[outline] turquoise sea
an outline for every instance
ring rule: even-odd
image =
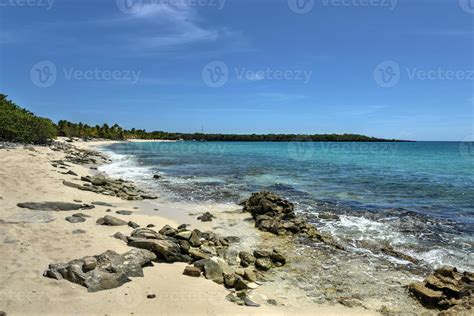
[[[155,143],[120,143],[105,147],[115,162],[103,169],[111,175],[141,182],[171,200],[210,201],[221,203],[237,202],[247,197],[252,191],[269,190],[277,193],[297,204],[298,211],[306,213],[318,227],[348,241],[365,239],[386,240],[430,265],[453,264],[461,268],[474,270],[474,143],[447,142],[365,143],[265,142],[193,142]],[[320,214],[334,214],[340,217],[331,219]],[[159,181],[151,179],[154,174],[162,175]]]

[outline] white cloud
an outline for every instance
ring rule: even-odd
[[[123,23],[129,23],[131,19],[146,26],[142,31],[146,35],[139,36],[137,40],[140,46],[151,48],[163,48],[202,42],[212,42],[217,40],[220,36],[226,33],[212,28],[206,28],[199,25],[199,17],[195,9],[185,5],[172,5],[161,3],[153,3],[145,5],[134,13],[130,19],[124,19]]]

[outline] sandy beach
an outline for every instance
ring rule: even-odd
[[[184,315],[220,315],[224,314],[243,315],[259,314],[264,315],[365,315],[373,313],[361,308],[350,308],[340,305],[333,306],[306,304],[304,299],[298,299],[300,293],[293,293],[286,298],[278,297],[277,291],[271,283],[261,286],[252,298],[262,306],[257,308],[235,305],[224,298],[230,292],[222,286],[203,277],[193,278],[183,275],[186,263],[154,263],[153,267],[144,268],[144,276],[114,289],[90,293],[83,287],[64,280],[55,280],[44,277],[43,273],[50,263],[62,263],[86,256],[98,255],[107,250],[123,253],[132,249],[122,241],[111,237],[116,231],[129,235],[133,228],[127,226],[113,227],[96,225],[96,220],[107,214],[107,209],[111,209],[115,217],[136,222],[142,227],[152,223],[158,230],[166,224],[175,227],[185,222],[193,228],[213,230],[212,223],[201,223],[188,214],[201,211],[186,203],[162,203],[160,199],[151,201],[125,201],[119,198],[79,190],[63,185],[63,181],[74,181],[81,177],[97,172],[85,166],[68,163],[68,168],[53,167],[51,161],[65,159],[65,152],[54,151],[49,147],[19,147],[0,150],[0,252],[2,256],[0,263],[0,310],[9,315],[43,314],[48,315]],[[71,212],[38,211],[19,208],[16,203],[45,201],[78,202],[89,204],[98,201],[111,204],[115,207],[97,206],[84,212],[91,217],[81,223],[71,223],[64,220]],[[74,142],[75,147],[93,149],[105,142]],[[132,210],[132,216],[115,215],[116,210]],[[277,300],[279,306],[273,306],[265,302],[264,298]],[[156,298],[146,298],[150,294],[154,294]],[[68,170],[77,175],[67,174]],[[210,204],[206,209],[213,209]],[[239,207],[227,206],[231,209]]]

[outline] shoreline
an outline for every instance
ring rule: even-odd
[[[1,171],[0,188],[0,201],[3,211],[0,215],[0,250],[4,258],[0,264],[2,271],[0,275],[0,309],[9,314],[70,314],[74,313],[85,314],[182,314],[193,313],[202,315],[232,313],[245,314],[286,314],[313,313],[359,315],[372,313],[366,310],[341,306],[313,305],[302,306],[296,301],[287,300],[286,306],[273,306],[265,304],[258,308],[244,307],[233,304],[224,298],[229,293],[225,288],[204,278],[190,278],[182,274],[186,264],[179,263],[169,264],[155,263],[153,267],[144,268],[144,278],[136,278],[120,287],[95,293],[88,293],[85,288],[64,280],[59,281],[46,278],[41,275],[49,264],[64,262],[86,256],[97,255],[107,250],[112,250],[122,253],[131,250],[126,244],[110,236],[117,232],[128,233],[133,229],[129,227],[108,227],[96,225],[94,220],[106,214],[107,207],[99,206],[85,212],[90,216],[85,222],[72,224],[63,219],[71,214],[67,212],[54,212],[28,211],[17,207],[16,203],[27,202],[62,201],[67,202],[80,201],[87,203],[98,201],[112,204],[118,209],[134,210],[131,216],[112,215],[144,225],[154,224],[158,229],[166,224],[176,227],[184,220],[194,228],[213,229],[211,225],[199,222],[187,214],[196,210],[192,205],[143,201],[125,201],[121,199],[78,190],[63,185],[62,181],[72,181],[78,177],[65,172],[70,171],[79,176],[93,175],[94,171],[86,167],[69,163],[66,169],[52,167],[50,161],[64,159],[65,153],[52,151],[50,147],[31,146],[0,150]],[[106,142],[74,142],[73,145],[84,149],[97,151],[97,147]],[[156,299],[146,299],[149,293],[156,294]],[[159,212],[153,209],[154,202],[158,204]],[[176,217],[177,209],[186,210]],[[80,229],[86,232],[78,234],[72,232]],[[271,289],[271,284],[265,284],[262,288]]]

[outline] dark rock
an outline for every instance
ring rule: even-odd
[[[132,221],[129,221],[128,223],[128,227],[129,226],[135,229],[140,227],[141,226],[136,223]]]
[[[153,179],[161,179],[161,176],[159,175],[155,175],[154,174]]]
[[[112,236],[115,238],[121,240],[125,242],[128,242],[128,240],[126,236],[122,233],[121,232],[117,232]]]
[[[183,224],[179,225],[177,229],[179,230],[182,229],[186,229],[188,225],[189,224]]]
[[[25,208],[33,210],[48,211],[70,211],[77,210],[90,209],[87,205],[81,204],[62,202],[37,202],[39,203],[31,202],[28,202],[24,203],[18,203],[17,206],[21,208]]]
[[[202,244],[200,240],[199,236],[196,230],[193,230],[189,239],[191,246],[196,247],[200,247]]]
[[[224,283],[225,287],[230,288],[234,288],[235,284],[235,283],[237,279],[236,275],[232,273],[228,274],[224,274]]]
[[[79,184],[78,184],[71,182],[67,181],[63,181],[63,185],[69,187],[76,189],[79,189],[83,187]]]
[[[130,277],[143,277],[143,272],[142,267],[151,263],[157,257],[151,252],[146,250],[134,249],[121,255],[113,251],[107,251],[97,256],[73,260],[64,264],[51,264],[44,273],[45,277],[51,278],[59,280],[65,279],[73,283],[78,284],[87,288],[89,292],[95,292],[114,288],[118,287],[127,282],[131,281]]]
[[[120,210],[115,212],[118,214],[123,215],[130,215],[134,213],[132,211],[124,210]]]
[[[153,224],[149,224],[145,227],[150,228],[152,228],[156,226]]]
[[[386,244],[382,246],[380,250],[385,254],[390,256],[408,261],[414,263],[414,264],[418,264],[419,262],[418,260],[408,255],[394,249],[391,245],[387,244]]]
[[[340,220],[340,219],[338,215],[326,212],[322,212],[324,213],[319,213],[318,216],[319,219],[328,220]]]
[[[212,260],[207,260],[204,264],[204,273],[206,278],[215,282],[219,284],[223,284],[224,280],[223,275],[223,270],[220,265],[216,262]]]
[[[241,259],[241,264],[243,267],[247,267],[250,265],[255,263],[256,258],[251,254],[247,252],[240,252],[239,255],[240,261]]]
[[[96,222],[98,225],[111,226],[123,226],[127,225],[127,222],[120,219],[116,218],[112,216],[107,215],[103,217],[98,219]]]
[[[236,281],[235,279],[234,286],[235,290],[239,291],[243,290],[247,290],[248,288],[246,283],[241,276],[236,276]]]
[[[190,244],[187,240],[178,240],[178,243],[183,251],[183,252],[188,253],[190,249],[191,245]]]
[[[276,300],[272,299],[268,299],[267,302],[269,305],[277,306],[278,304]]]
[[[257,258],[266,258],[271,256],[271,252],[263,250],[255,250],[253,253],[254,257]]]
[[[429,308],[437,308],[443,310],[448,310],[448,312],[452,309],[458,312],[467,310],[473,308],[474,299],[473,295],[474,291],[474,273],[468,272],[459,273],[455,267],[443,267],[438,269],[430,275],[422,282],[413,283],[409,287],[410,292],[425,306]]]
[[[286,259],[277,249],[273,249],[273,251],[270,256],[271,260],[276,264],[280,266],[282,266],[286,263]]]
[[[85,218],[81,217],[69,216],[71,217],[66,217],[65,220],[71,223],[76,223],[85,222],[86,220]]]
[[[246,295],[243,299],[246,306],[253,307],[260,307],[260,305],[254,302],[247,296]]]
[[[90,203],[93,205],[100,206],[111,207],[115,207],[112,204],[104,202],[97,201]]]
[[[161,234],[167,236],[173,236],[178,232],[175,229],[168,225],[166,225],[158,232]]]
[[[88,218],[92,217],[91,216],[81,213],[76,213],[71,216],[75,217]]]
[[[70,170],[67,172],[68,175],[77,176],[79,175],[74,172]]]
[[[74,231],[73,229],[72,234],[82,234],[86,233],[86,231],[81,229],[77,229],[75,230]]]
[[[206,259],[210,259],[210,255],[209,255],[198,249],[194,248],[190,248],[188,251],[189,255],[197,260]]]
[[[156,297],[156,295],[154,294],[148,294],[147,297],[147,299],[155,299]]]
[[[183,274],[188,276],[195,277],[200,277],[201,273],[201,271],[200,269],[193,266],[187,266],[184,270]]]
[[[255,263],[255,267],[261,270],[267,271],[268,270],[272,268],[273,268],[273,264],[270,258],[268,257],[264,257],[256,259]]]
[[[211,212],[207,212],[203,214],[196,219],[203,221],[201,222],[209,222],[213,220],[214,217],[215,216],[210,213]]]

